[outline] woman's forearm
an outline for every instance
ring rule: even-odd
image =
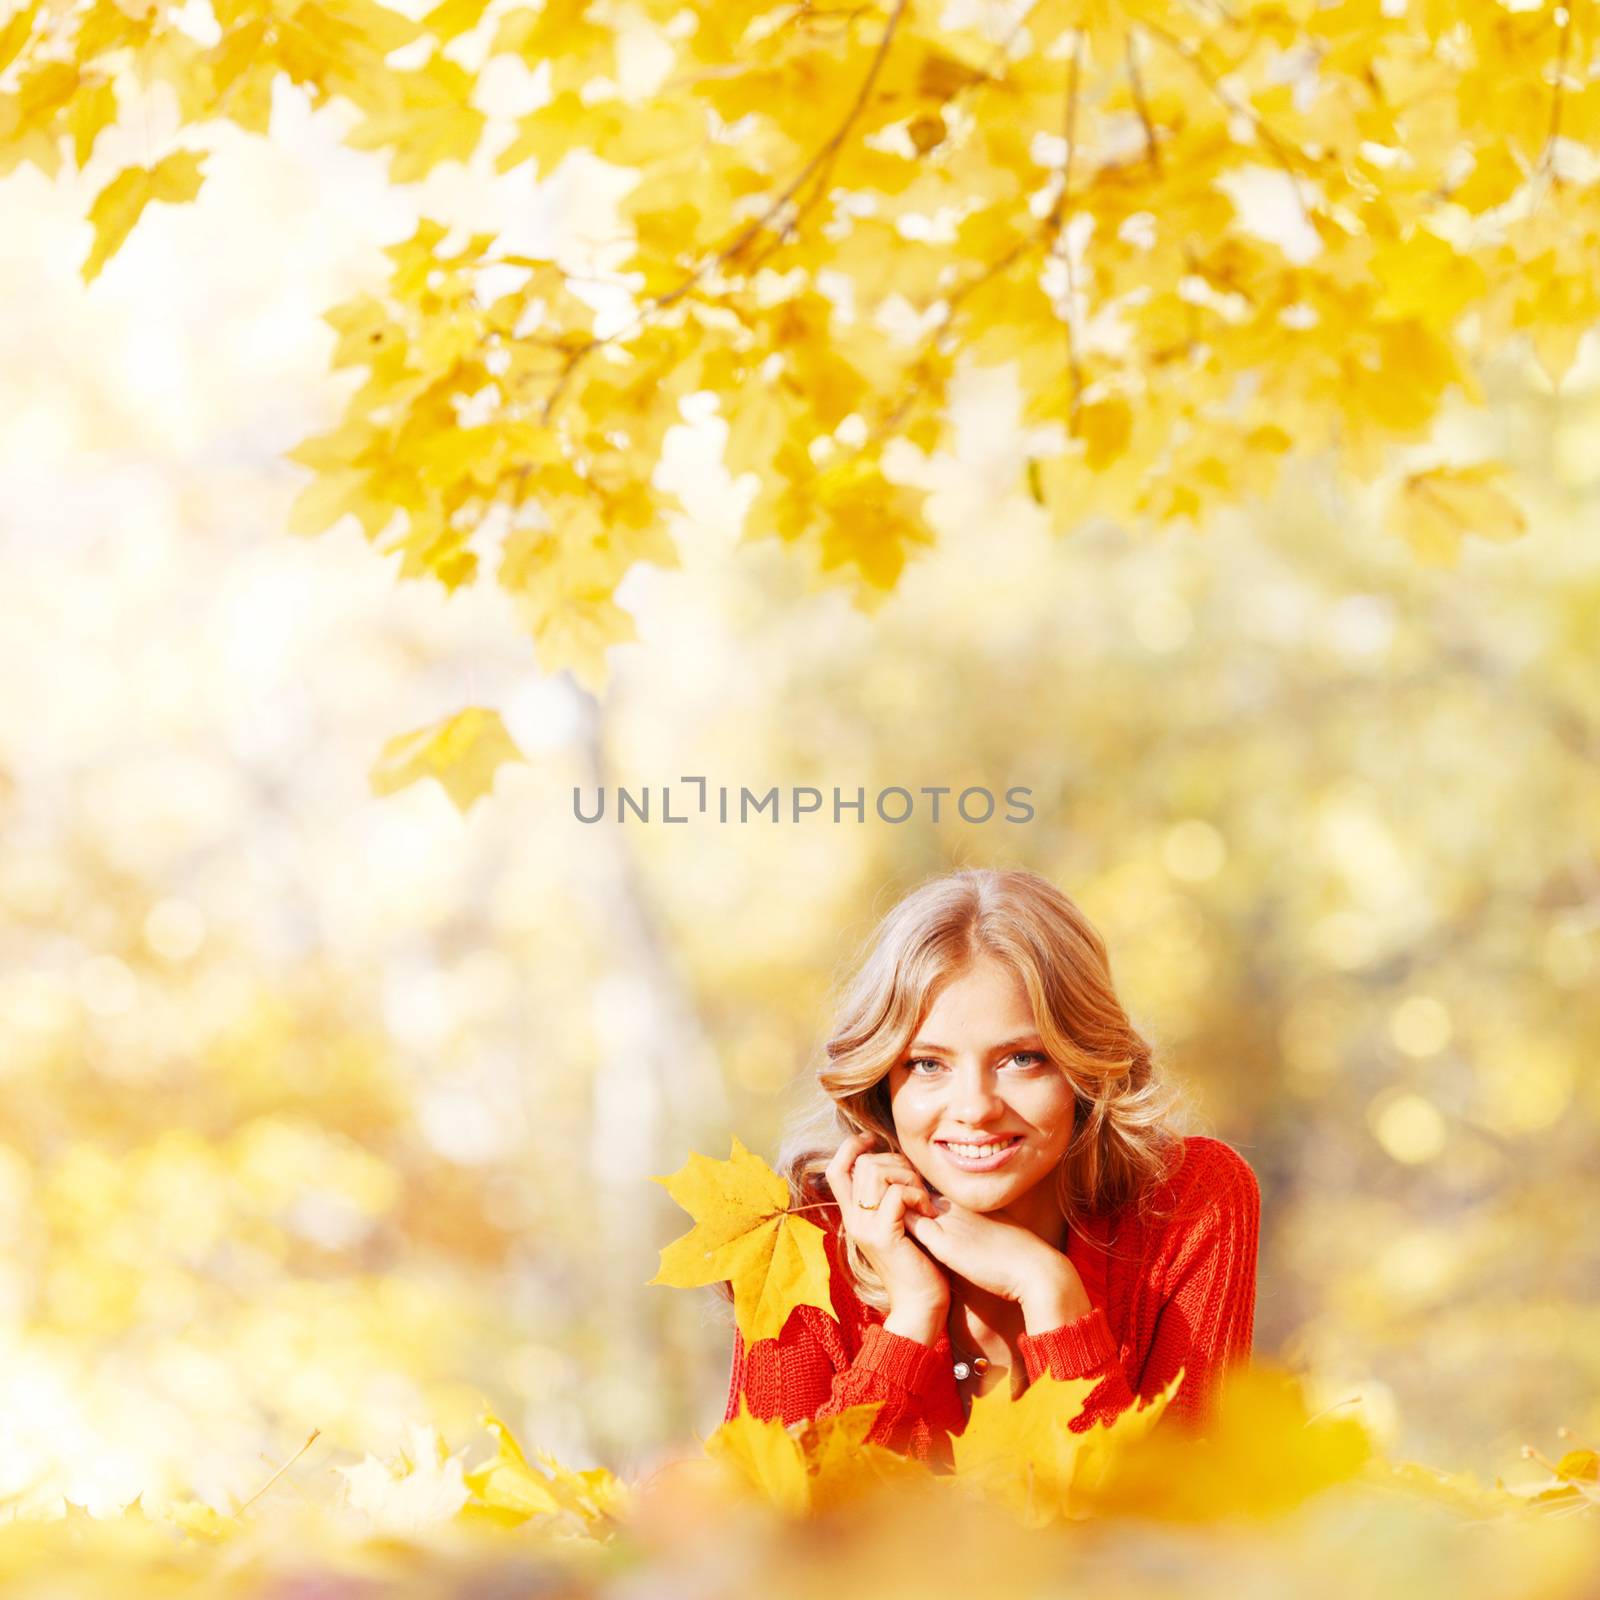
[[[896,1307],[891,1309],[883,1324],[885,1330],[911,1339],[919,1343],[931,1346],[936,1342],[946,1323],[949,1310],[933,1307]]]
[[[1060,1327],[1087,1315],[1093,1306],[1080,1277],[1066,1257],[1058,1255],[1059,1269],[1053,1267],[1025,1286],[1020,1302],[1024,1318],[1025,1331],[1032,1336]]]

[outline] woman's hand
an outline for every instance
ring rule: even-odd
[[[923,1180],[903,1154],[869,1151],[876,1137],[860,1132],[844,1141],[826,1169],[826,1179],[841,1209],[843,1226],[883,1281],[892,1307],[886,1322],[894,1332],[906,1331],[924,1343],[933,1343],[947,1315],[950,1298],[950,1281],[934,1260],[907,1235],[906,1222],[913,1213],[925,1220],[936,1214]]]
[[[1090,1311],[1093,1307],[1077,1271],[1066,1255],[1049,1245],[1030,1229],[1006,1219],[972,1211],[942,1197],[934,1217],[918,1214],[907,1218],[907,1229],[916,1243],[951,1272],[981,1289],[1022,1305],[1027,1331],[1038,1332],[1057,1327]]]

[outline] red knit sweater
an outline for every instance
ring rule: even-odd
[[[1219,1378],[1232,1362],[1248,1359],[1252,1348],[1260,1200],[1256,1176],[1243,1158],[1221,1140],[1187,1136],[1181,1166],[1149,1196],[1151,1208],[1171,1215],[1141,1220],[1136,1203],[1072,1229],[1066,1254],[1082,1278],[1093,1309],[1073,1322],[1018,1340],[1029,1384],[1045,1372],[1062,1379],[1100,1376],[1071,1427],[1080,1432],[1159,1390],[1184,1366],[1185,1377],[1165,1416],[1187,1431],[1200,1431],[1212,1413]],[[791,1423],[871,1402],[883,1402],[868,1439],[947,1470],[953,1464],[949,1438],[965,1430],[968,1403],[954,1379],[951,1340],[945,1329],[931,1347],[884,1328],[885,1313],[858,1299],[844,1256],[837,1205],[812,1214],[824,1227],[834,1316],[808,1304],[795,1307],[778,1336],[758,1340],[748,1351],[736,1327],[726,1420],[737,1417],[741,1400],[752,1416]]]

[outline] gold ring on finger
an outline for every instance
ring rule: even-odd
[[[868,1210],[877,1209],[880,1201],[874,1201],[869,1203],[864,1201],[857,1202],[860,1209]]]

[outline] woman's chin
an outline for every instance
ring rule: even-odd
[[[989,1178],[979,1175],[962,1175],[952,1178],[940,1186],[938,1192],[970,1211],[985,1213],[1001,1209],[1023,1192],[1014,1184],[1009,1175],[996,1174]]]

